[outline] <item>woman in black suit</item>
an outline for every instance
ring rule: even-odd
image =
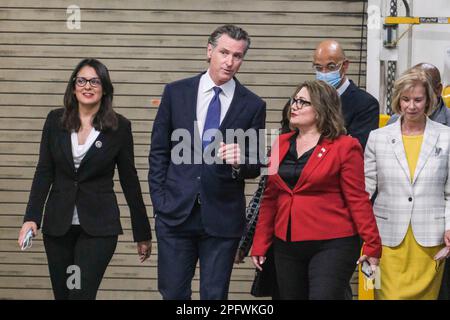
[[[29,228],[36,235],[41,223],[45,203],[45,211],[42,232],[55,299],[95,299],[104,273],[114,253],[117,243],[118,235],[122,233],[118,204],[113,188],[113,177],[117,165],[121,185],[129,206],[134,239],[137,243],[137,249],[141,263],[151,255],[151,231],[134,162],[133,140],[130,121],[112,110],[113,88],[107,68],[96,59],[84,59],[77,66],[70,77],[64,97],[64,108],[53,110],[48,114],[43,130],[39,158],[22,227],[18,241],[21,246]],[[73,270],[79,270],[80,282],[75,281],[68,287]]]

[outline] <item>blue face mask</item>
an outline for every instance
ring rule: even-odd
[[[340,84],[342,79],[340,74],[340,70],[336,70],[336,71],[327,72],[327,73],[316,71],[316,78],[317,80],[321,80],[326,82],[332,86],[336,88]]]

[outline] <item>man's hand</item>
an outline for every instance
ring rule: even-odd
[[[143,262],[150,257],[151,253],[151,240],[146,240],[148,241],[142,241],[137,243],[137,249],[139,257],[141,263]]]
[[[243,251],[240,249],[238,249],[236,253],[234,263],[236,264],[243,263],[244,261],[245,256]]]
[[[241,154],[240,148],[238,144],[226,144],[222,142],[221,141],[220,146],[220,147],[218,151],[218,157],[225,161],[225,163],[232,165],[235,168],[239,168],[240,162],[240,152]]]

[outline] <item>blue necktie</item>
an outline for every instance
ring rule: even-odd
[[[223,90],[219,87],[213,87],[215,94],[209,104],[207,113],[204,126],[202,142],[203,148],[204,149],[210,144],[212,139],[212,135],[205,136],[204,134],[207,130],[212,129],[218,129],[220,124],[221,105],[219,97],[220,93]]]

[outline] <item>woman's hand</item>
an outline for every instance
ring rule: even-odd
[[[375,257],[368,257],[367,255],[363,255],[358,259],[357,263],[358,265],[364,261],[367,260],[369,263],[371,267],[372,271],[376,272],[375,271],[378,265],[379,265],[380,259]]]
[[[448,230],[446,231],[445,232],[444,238],[445,244],[448,248],[449,246],[450,248],[450,230]]]
[[[265,262],[266,258],[265,256],[252,256],[252,261],[255,266],[258,270],[262,271],[262,264]]]
[[[23,224],[21,229],[19,233],[19,236],[18,241],[19,247],[22,247],[25,236],[29,229],[32,229],[33,235],[35,238],[37,235],[37,225],[35,222],[31,221],[28,221]]]
[[[147,241],[142,241],[137,243],[137,250],[139,257],[141,263],[142,263],[150,257],[151,253],[151,240],[145,240]]]

